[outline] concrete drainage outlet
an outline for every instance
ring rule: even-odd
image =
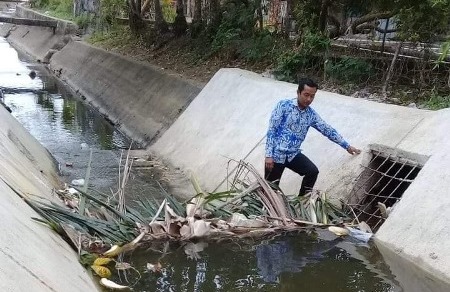
[[[370,159],[363,167],[364,169],[359,176],[355,185],[350,195],[348,204],[353,210],[359,221],[364,221],[371,227],[373,232],[376,232],[384,222],[392,210],[399,201],[406,190],[414,180],[424,165],[428,157],[378,145],[371,145]]]

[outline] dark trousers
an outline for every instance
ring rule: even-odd
[[[319,171],[315,164],[311,160],[301,153],[300,153],[294,157],[292,161],[283,163],[274,163],[274,166],[272,170],[265,169],[265,176],[266,180],[276,183],[278,185],[283,172],[286,167],[302,176],[304,176],[299,193],[299,196],[304,196],[307,192],[311,192],[318,177]]]

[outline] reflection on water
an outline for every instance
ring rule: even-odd
[[[128,148],[130,143],[126,137],[112,127],[103,117],[80,101],[75,99],[70,96],[63,96],[59,93],[52,93],[53,89],[43,88],[45,89],[36,93],[25,92],[10,94],[5,93],[5,101],[12,110],[15,117],[42,143],[47,147],[52,148],[51,144],[59,140],[63,140],[67,142],[79,142],[86,143],[94,148],[107,149]],[[56,140],[54,136],[59,137]]]
[[[68,94],[64,92],[65,96],[61,95],[58,84],[46,76],[39,76],[34,79],[28,75],[33,71],[26,67],[24,63],[19,60],[17,54],[5,40],[0,40],[0,54],[2,60],[0,68],[0,86],[5,96],[5,103],[13,110],[13,114],[44,146],[51,148],[58,145],[51,145],[56,140],[76,143],[80,141],[89,145],[94,148],[105,149],[128,148],[130,143],[126,137],[116,130],[99,114]]]
[[[279,283],[280,279],[280,275],[284,272],[298,273],[302,271],[303,268],[310,264],[318,263],[325,257],[325,253],[336,247],[337,244],[342,241],[339,237],[333,240],[327,241],[314,242],[312,246],[308,246],[308,244],[302,244],[296,252],[302,251],[302,256],[298,256],[298,253],[294,255],[293,243],[288,240],[275,241],[269,244],[262,244],[258,246],[256,250],[257,264],[259,270],[259,274],[265,282],[274,283]]]
[[[166,253],[156,251],[165,249],[155,244],[151,246],[146,246],[124,259],[140,271],[142,277],[134,287],[134,291],[301,291],[340,291],[344,292],[361,291],[374,292],[403,291],[385,265],[380,269],[374,269],[375,265],[359,260],[343,247],[346,243],[354,245],[339,238],[328,238],[302,232],[301,233],[287,234],[274,239],[248,243],[237,241],[214,243],[191,243],[184,246],[172,243],[169,248],[165,247]],[[160,273],[151,272],[146,270],[146,263],[155,263],[159,261],[163,264],[163,268]],[[375,247],[360,247],[368,250],[374,256],[373,261],[383,261]],[[137,279],[137,273],[130,272],[126,277],[131,283]],[[124,281],[123,275],[115,274],[115,281]]]
[[[46,147],[60,165],[60,170],[64,181],[69,182],[75,179],[84,178],[89,159],[89,149],[93,151],[91,170],[90,186],[100,191],[107,193],[117,190],[118,170],[121,149],[128,149],[131,142],[111,125],[96,111],[78,99],[72,97],[62,85],[50,75],[47,69],[42,64],[31,64],[20,60],[17,53],[4,39],[0,38],[0,88],[4,94],[4,101],[12,110],[12,115],[42,144]],[[159,197],[161,191],[153,176],[158,177],[157,170],[150,170],[146,172],[137,170],[132,172],[127,188],[127,195],[132,198],[142,195]],[[36,71],[36,76],[29,76],[31,71]]]

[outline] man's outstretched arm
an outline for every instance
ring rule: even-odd
[[[360,154],[361,150],[356,148],[352,146],[347,142],[345,140],[336,130],[324,121],[322,119],[317,113],[315,113],[313,122],[311,126],[313,127],[330,140],[341,146],[343,148],[350,154],[354,155],[355,154]]]

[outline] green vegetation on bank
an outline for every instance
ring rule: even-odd
[[[129,52],[129,56],[146,52],[183,56],[176,61],[198,65],[214,60],[225,66],[238,66],[252,70],[261,71],[269,70],[279,80],[295,82],[299,76],[307,75],[319,80],[324,88],[345,94],[403,104],[412,103],[434,109],[449,107],[450,87],[448,83],[450,68],[447,58],[448,50],[436,50],[440,43],[445,43],[450,24],[450,0],[430,0],[418,2],[410,0],[388,1],[382,0],[370,1],[355,0],[315,1],[309,0],[287,1],[287,17],[274,16],[278,2],[274,0],[263,3],[259,0],[228,0],[192,1],[201,6],[200,10],[193,8],[193,17],[188,23],[183,8],[187,4],[182,1],[146,1],[130,0],[126,3],[118,0],[105,0],[101,2],[97,11],[79,11],[75,17],[72,12],[73,2],[66,0],[34,0],[33,5],[42,11],[50,11],[51,15],[73,20],[83,28],[90,26],[94,31],[89,41],[107,48],[134,47],[137,52]]]
[[[73,0],[36,0],[31,2],[32,7],[40,12],[53,17],[67,20],[72,21],[78,25],[81,29],[88,27],[94,20],[94,16],[87,13],[83,13],[79,15],[75,16],[73,12]]]

